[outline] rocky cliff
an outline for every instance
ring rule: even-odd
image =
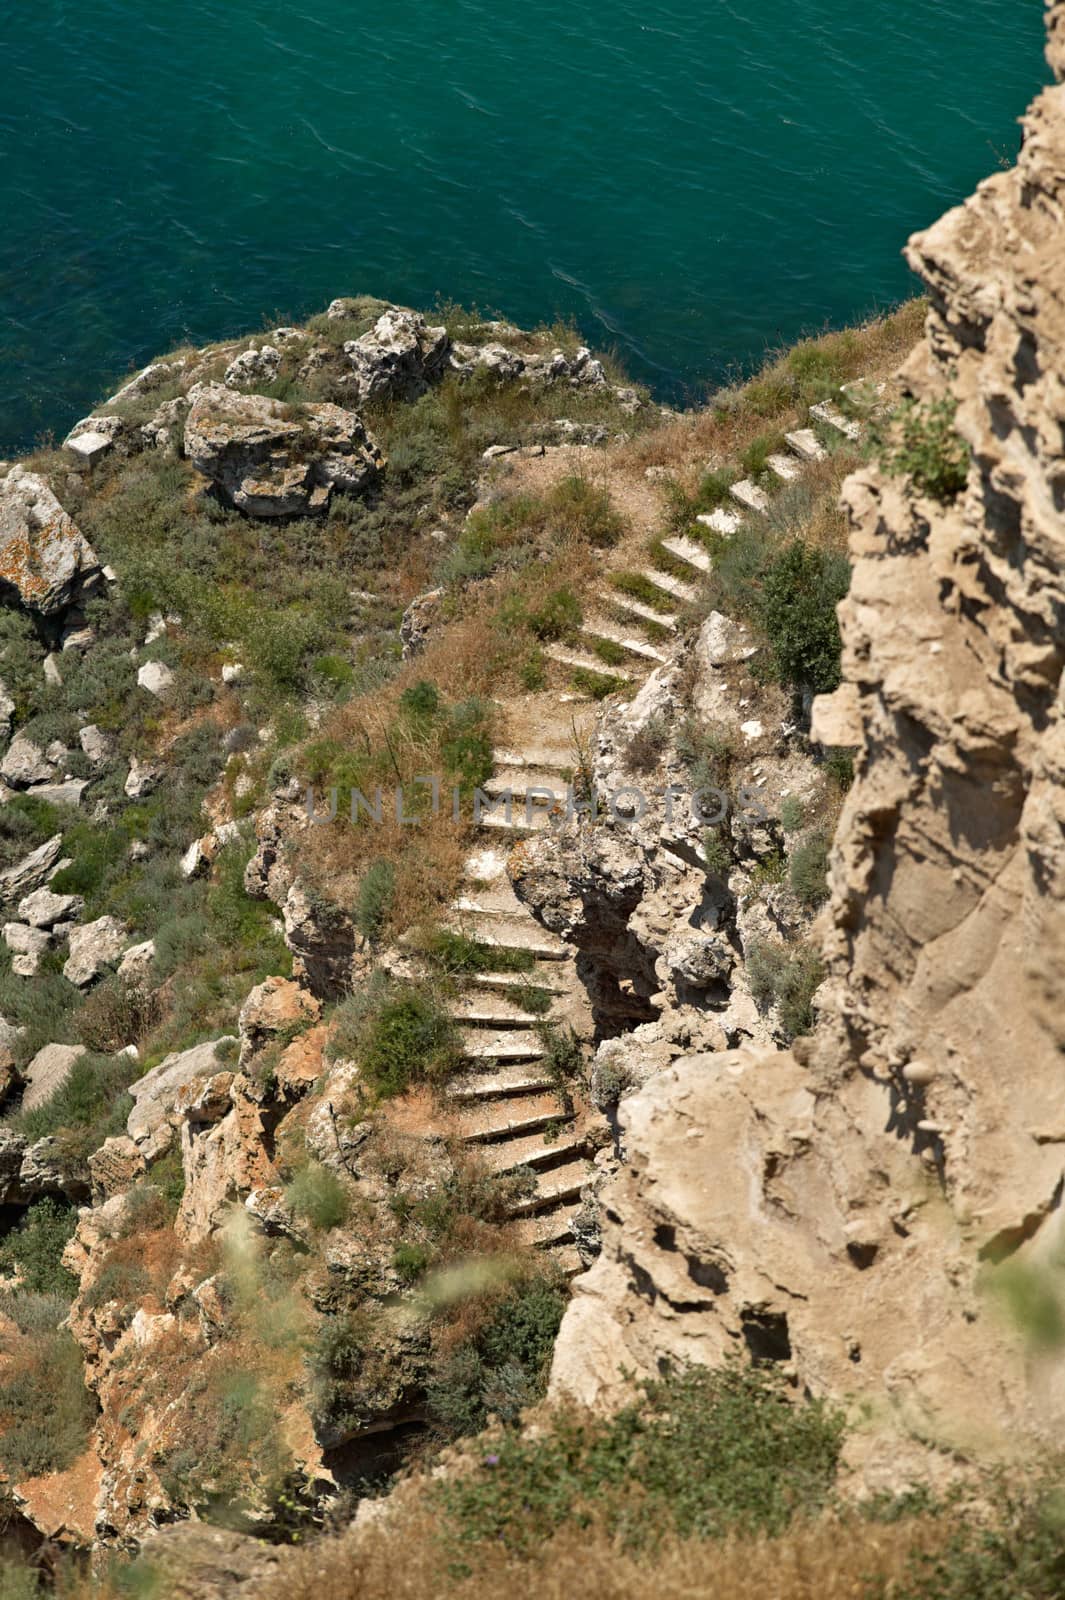
[[[994,1286],[1023,1265],[1037,1271],[1060,1258],[1065,1128],[1062,1118],[1065,769],[1062,704],[1065,537],[1065,87],[1054,85],[1029,110],[1019,164],[986,180],[970,200],[911,241],[906,255],[930,293],[925,337],[901,374],[908,401],[876,465],[857,471],[845,488],[854,576],[841,612],[844,684],[815,707],[814,736],[857,746],[857,773],[834,836],[831,901],[818,927],[829,974],[818,996],[819,1028],[790,1051],[751,1048],[682,1057],[619,1107],[627,1163],[602,1192],[604,1254],[578,1284],[555,1354],[553,1392],[597,1401],[617,1392],[619,1369],[652,1372],[663,1356],[715,1361],[737,1347],[782,1364],[803,1389],[852,1397],[864,1422],[850,1450],[870,1486],[984,1451],[1019,1449],[1060,1429],[1061,1377],[1051,1356],[1036,1357],[1006,1316]],[[1050,63],[1065,75],[1065,5],[1050,6]]]

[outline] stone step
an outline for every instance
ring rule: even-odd
[[[464,892],[450,902],[449,909],[457,913],[469,913],[475,915],[504,916],[523,919],[529,915],[528,910],[517,897],[508,877],[492,880],[487,886]]]
[[[662,540],[663,547],[672,555],[701,574],[709,573],[711,569],[711,559],[706,550],[683,536],[678,536]]]
[[[646,568],[641,570],[640,574],[666,595],[675,600],[685,603],[694,602],[697,597],[696,588],[670,574],[655,568]]]
[[[608,623],[594,619],[582,625],[582,635],[593,640],[604,640],[645,662],[651,662],[657,665],[665,663],[669,657],[647,642],[622,633]]]
[[[580,1199],[581,1192],[591,1175],[591,1167],[586,1159],[581,1158],[556,1169],[541,1174],[538,1180],[536,1192],[515,1203],[509,1213],[514,1217],[530,1217]]]
[[[796,462],[792,457],[781,454],[772,454],[767,457],[767,466],[782,483],[790,483],[799,479],[801,475],[801,470]]]
[[[478,825],[482,828],[518,839],[547,830],[551,825],[549,815],[544,807],[534,807],[527,822],[524,803],[515,801],[512,807],[510,821],[506,816],[504,810],[482,812]]]
[[[585,1135],[566,1132],[562,1133],[552,1142],[546,1142],[542,1132],[520,1137],[498,1144],[487,1144],[480,1147],[479,1153],[485,1165],[493,1172],[502,1173],[524,1167],[534,1171],[547,1173],[583,1160],[586,1143]]]
[[[496,772],[483,786],[486,793],[502,796],[509,789],[516,806],[520,800],[523,814],[526,798],[530,790],[548,790],[564,808],[569,782],[562,772],[533,768],[514,768],[504,767]],[[548,805],[546,797],[534,795],[532,804],[541,807]]]
[[[519,1003],[498,995],[466,993],[456,998],[449,1008],[450,1014],[456,1021],[471,1027],[503,1029],[508,1028],[528,1028],[533,1021],[546,1020],[551,1011],[534,1014],[522,1008]],[[536,986],[529,985],[530,990]]]
[[[574,1210],[559,1209],[543,1217],[533,1217],[518,1225],[520,1237],[524,1243],[534,1248],[553,1248],[571,1243],[575,1237],[572,1225]]]
[[[463,1127],[463,1142],[480,1146],[509,1142],[515,1144],[519,1141],[538,1135],[542,1138],[544,1131],[562,1122],[567,1123],[573,1121],[573,1113],[563,1113],[557,1100],[541,1109],[538,1100],[534,1103],[537,1109],[522,1107],[521,1111],[507,1119],[501,1119],[498,1114],[502,1107],[494,1107],[496,1114],[494,1120],[482,1119],[484,1126]]]
[[[626,681],[626,674],[618,669],[609,666],[596,656],[559,645],[548,645],[543,653],[550,659],[572,670],[580,670],[600,675],[608,675],[618,679],[619,683]]]
[[[742,525],[743,519],[740,513],[720,507],[710,512],[697,515],[695,521],[717,533],[727,536],[733,535]]]
[[[678,620],[675,614],[659,612],[653,608],[618,591],[604,588],[599,591],[599,599],[641,621],[650,623],[672,631],[676,629]]]
[[[824,401],[810,407],[810,417],[838,433],[851,442],[856,442],[860,439],[862,430],[860,423],[847,417],[830,401]]]
[[[538,748],[521,752],[505,750],[493,751],[493,769],[511,768],[523,771],[530,769],[546,770],[556,775],[569,773],[575,769],[579,759],[575,749],[552,748]]]
[[[730,494],[736,501],[747,509],[764,515],[769,510],[769,498],[765,490],[750,479],[744,479],[731,485],[729,490]]]
[[[541,1060],[544,1052],[543,1043],[539,1035],[529,1030],[508,1030],[488,1031],[476,1029],[469,1029],[464,1031],[461,1053],[464,1060],[475,1062],[526,1063]]]
[[[794,454],[803,461],[820,461],[828,455],[813,429],[807,428],[793,431],[785,435],[786,442]]]
[[[499,1101],[512,1101],[520,1097],[529,1097],[555,1092],[555,1081],[546,1074],[520,1066],[501,1067],[495,1072],[475,1075],[467,1073],[453,1080],[448,1087],[448,1098],[462,1106],[473,1106]]]
[[[587,1268],[575,1246],[571,1245],[561,1245],[550,1248],[552,1256],[566,1278],[572,1278],[585,1272]]]
[[[539,962],[529,973],[495,972],[490,971],[474,974],[467,980],[471,989],[509,994],[528,986],[543,989],[554,995],[568,994],[571,986],[561,981],[556,965]]]
[[[471,928],[466,920],[453,931],[462,932],[488,949],[524,950],[537,960],[557,962],[568,959],[569,952],[561,942],[553,942],[554,936],[538,927],[530,918],[527,923],[510,925],[502,920],[485,919],[483,923]]]

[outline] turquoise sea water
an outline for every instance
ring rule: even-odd
[[[592,342],[617,346],[635,374],[669,396],[689,395],[800,332],[843,321],[903,296],[911,281],[898,255],[903,240],[1018,150],[1017,117],[1045,78],[1041,0],[540,0],[163,0],[9,0],[4,9],[4,91],[0,98],[0,452],[66,427],[125,369],[188,337],[204,340],[319,309],[334,295],[364,291],[423,305],[439,294],[528,322],[571,314]]]

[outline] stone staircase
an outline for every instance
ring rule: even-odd
[[[587,1043],[591,1030],[573,949],[539,925],[514,894],[507,871],[507,854],[524,839],[552,826],[552,808],[544,789],[563,799],[580,763],[580,725],[590,737],[596,705],[581,675],[588,674],[631,690],[668,658],[667,645],[680,626],[679,608],[696,600],[713,563],[709,550],[691,537],[679,535],[660,540],[650,561],[634,574],[640,597],[612,584],[608,573],[595,592],[596,610],[585,618],[575,642],[546,646],[545,654],[563,676],[574,675],[571,687],[530,696],[522,720],[536,730],[516,748],[496,750],[493,775],[484,789],[497,803],[480,817],[485,843],[468,858],[463,886],[450,909],[449,926],[499,955],[498,967],[464,976],[451,1008],[464,1040],[466,1069],[448,1088],[459,1134],[493,1172],[523,1172],[528,1186],[511,1211],[526,1241],[553,1252],[567,1274],[582,1270],[571,1224],[592,1169],[595,1118],[577,1082],[564,1089],[552,1069],[542,1027],[572,1027]],[[731,485],[732,507],[720,507],[696,519],[717,537],[734,535],[747,517],[767,515],[772,503],[768,489],[747,479]],[[773,482],[787,486],[828,452],[812,426],[786,435],[790,455],[772,455],[766,463]],[[811,410],[823,434],[835,432],[851,443],[862,428],[828,402]],[[513,971],[515,961],[525,961],[528,970]]]
[[[456,1129],[489,1170],[502,1174],[521,1173],[527,1182],[511,1211],[524,1242],[551,1250],[567,1275],[583,1270],[570,1224],[591,1171],[593,1117],[579,1082],[567,1083],[552,1069],[547,1030],[572,1028],[586,1040],[590,1032],[583,990],[576,973],[574,949],[538,924],[514,894],[507,871],[508,850],[550,822],[546,797],[535,794],[541,788],[563,798],[580,756],[567,746],[563,712],[582,702],[577,696],[542,696],[544,717],[554,716],[553,726],[542,729],[542,741],[522,752],[498,750],[487,792],[501,800],[509,790],[512,814],[488,812],[481,819],[493,841],[469,856],[461,891],[451,905],[448,924],[487,951],[488,969],[462,978],[451,1012],[461,1030],[467,1069],[448,1086]],[[491,966],[493,949],[499,951],[498,970]]]

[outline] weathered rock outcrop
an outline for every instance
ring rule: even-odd
[[[16,465],[0,481],[0,589],[12,590],[19,603],[42,616],[54,616],[93,589],[100,582],[101,570],[96,554],[43,478]]]
[[[220,384],[195,385],[189,392],[190,407],[184,434],[184,451],[198,471],[213,482],[232,505],[249,514],[262,517],[301,515],[326,510],[334,488],[354,493],[364,490],[380,469],[382,455],[357,414],[334,405],[303,403],[296,407],[261,396],[240,394]]]
[[[1065,1019],[1065,748],[1062,717],[1065,604],[1065,388],[1065,87],[1052,87],[1033,105],[1017,169],[992,176],[970,201],[911,242],[909,257],[930,289],[927,335],[903,372],[919,419],[951,419],[972,453],[966,487],[937,500],[911,479],[869,467],[848,482],[855,578],[842,610],[845,689],[817,724],[859,727],[858,773],[837,829],[824,945],[829,968],[817,1033],[788,1052],[690,1056],[658,1076],[619,1108],[627,1165],[603,1191],[604,1255],[578,1285],[556,1352],[554,1391],[595,1399],[617,1390],[619,1367],[649,1372],[659,1353],[713,1360],[740,1346],[791,1369],[800,1387],[859,1399],[867,1416],[851,1448],[870,1486],[990,1450],[1021,1451],[1060,1434],[1065,1395],[1061,1359],[1033,1356],[993,1293],[1003,1267],[1048,1271],[1060,1258],[1065,1146],[1061,1091]],[[1051,5],[1051,65],[1065,76],[1065,4]]]

